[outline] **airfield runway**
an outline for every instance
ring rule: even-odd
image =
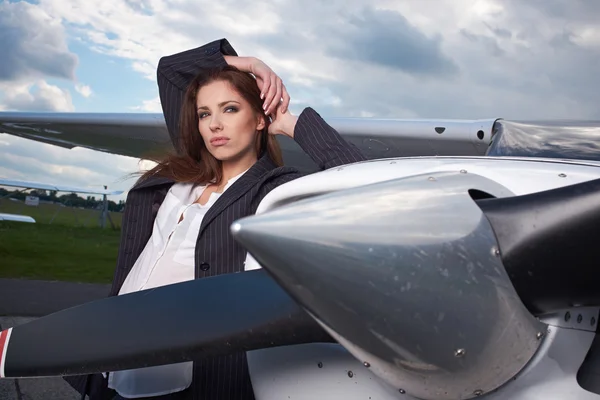
[[[0,329],[5,329],[22,324],[41,316],[83,303],[106,297],[111,285],[105,285],[49,281],[42,281],[18,279],[0,279]],[[77,400],[81,397],[62,378],[37,378],[35,379],[0,379],[0,400]]]

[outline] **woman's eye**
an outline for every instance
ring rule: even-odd
[[[237,108],[232,106],[228,107],[224,110],[227,112],[231,111],[232,112],[238,111],[237,110]]]
[[[201,119],[205,117],[206,115],[207,117],[207,113],[200,113],[198,116],[199,119]]]

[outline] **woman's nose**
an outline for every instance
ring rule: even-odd
[[[219,129],[221,128],[221,124],[220,119],[216,116],[212,115],[214,116],[211,116],[210,124],[210,128],[214,130]]]

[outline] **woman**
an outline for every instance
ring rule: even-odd
[[[244,271],[245,249],[231,238],[229,228],[234,221],[255,212],[261,200],[274,188],[301,176],[295,169],[282,166],[282,159],[275,135],[286,135],[294,139],[321,169],[364,160],[359,151],[351,146],[312,109],[307,108],[297,118],[286,110],[290,98],[281,82],[264,63],[252,58],[238,57],[227,41],[223,39],[198,48],[160,59],[158,70],[158,82],[163,110],[170,136],[177,152],[143,175],[129,192],[122,224],[122,236],[111,296],[188,280]],[[108,373],[108,379],[99,374],[91,376],[87,382],[91,400],[104,399],[117,393],[117,398],[188,399],[254,399],[244,352],[192,362]],[[74,387],[82,389],[81,383],[69,379]]]

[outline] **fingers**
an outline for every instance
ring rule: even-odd
[[[261,95],[260,94],[261,99],[264,99],[266,94],[268,91],[270,87],[271,81],[270,79],[264,79],[261,77],[257,77],[257,82],[260,86],[261,81],[262,82]],[[263,105],[263,110],[266,103],[266,100],[265,103]]]
[[[258,76],[256,76],[258,85],[261,90],[261,97],[264,101],[263,105],[263,109],[266,115],[270,115],[278,110],[284,113],[287,111],[290,101],[290,97],[288,92],[280,77],[276,75],[273,71],[269,71]]]
[[[280,78],[276,76],[276,87],[277,89],[273,99],[269,107],[268,111],[269,115],[276,113],[277,110],[280,105],[281,101],[283,88],[283,84]]]
[[[276,104],[278,99],[277,96],[278,90],[280,93],[280,89],[278,87],[281,83],[279,78],[275,74],[271,74],[270,78],[270,82],[269,89],[267,93],[263,107],[263,108],[268,116],[273,110],[273,104]]]
[[[285,113],[287,110],[288,105],[289,107],[290,97],[286,88],[285,85],[282,84],[282,89],[283,91],[282,96],[282,100],[281,107],[280,109],[281,113]]]

